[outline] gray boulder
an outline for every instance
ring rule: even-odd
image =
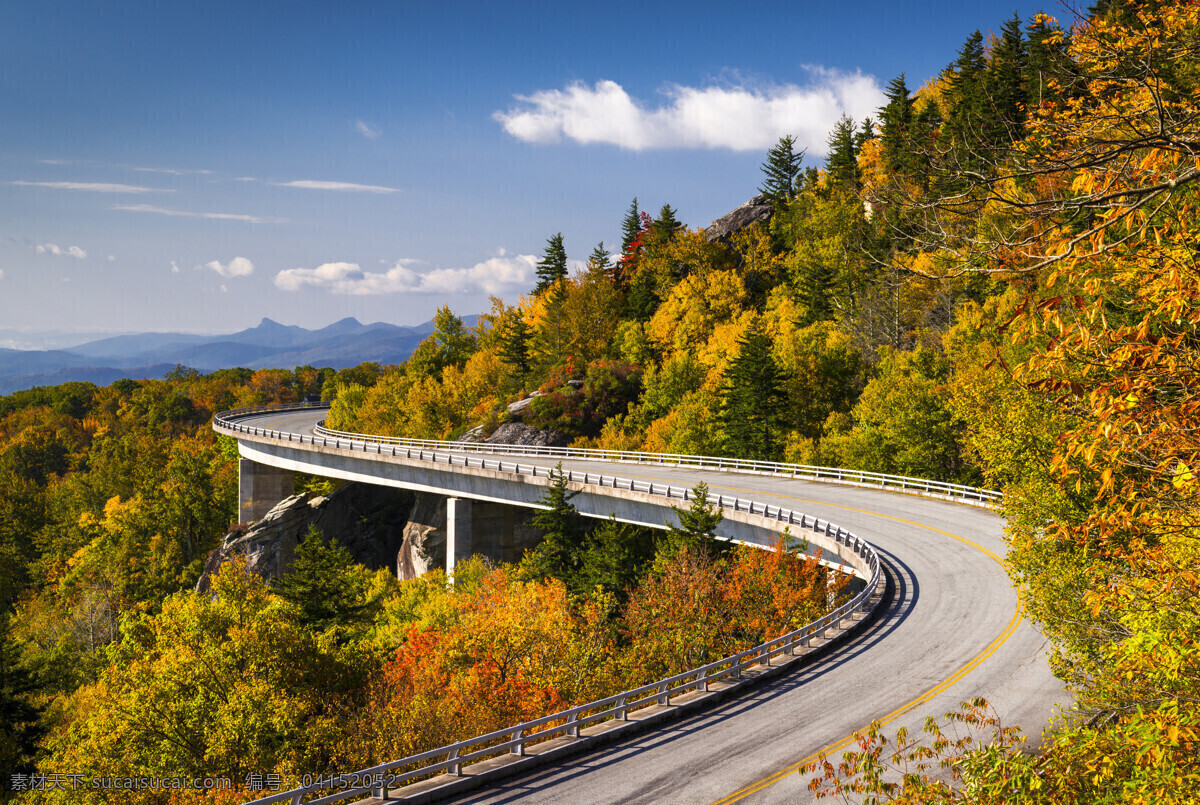
[[[726,240],[734,234],[757,222],[770,220],[774,210],[764,195],[760,194],[727,214],[713,221],[705,231],[707,240],[711,242],[718,240]]]
[[[561,431],[553,430],[541,430],[520,422],[509,422],[502,425],[488,437],[482,441],[486,443],[528,446],[562,447],[570,444],[570,438]]]

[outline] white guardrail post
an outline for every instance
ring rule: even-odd
[[[611,719],[628,722],[630,711],[656,705],[669,706],[672,695],[710,689],[711,681],[743,679],[743,669],[753,665],[769,665],[772,658],[781,654],[799,656],[814,650],[813,639],[824,640],[829,629],[841,629],[844,621],[858,612],[867,613],[880,601],[883,583],[881,559],[872,546],[856,535],[827,521],[757,502],[717,495],[708,499],[720,507],[757,514],[765,518],[827,535],[862,558],[870,572],[865,588],[831,612],[784,635],[703,666],[623,692],[494,732],[345,775],[353,781],[387,779],[381,786],[353,787],[315,800],[323,803],[346,800],[361,795],[388,799],[388,782],[398,788],[414,779],[439,774],[461,777],[463,765],[503,753],[525,756],[529,745],[562,734],[578,739],[587,725]],[[468,452],[585,459],[624,463],[654,463],[749,472],[929,493],[974,505],[995,506],[1002,496],[998,492],[939,482],[855,471],[856,481],[845,479],[846,471],[834,468],[680,455],[585,449],[547,448],[378,437],[325,429],[321,423],[312,437],[300,435],[299,442],[341,449],[346,438],[348,447],[382,455],[382,445],[392,445],[391,455],[417,460],[453,463],[453,454],[460,454],[466,464]],[[240,424],[238,420],[259,414],[289,410],[328,408],[327,404],[295,403],[240,409],[215,415],[213,429],[234,434],[243,433],[293,442],[292,435]],[[257,805],[287,802],[300,803],[305,795],[339,786],[338,777],[252,801]],[[522,475],[550,475],[548,468],[479,458],[479,466]],[[583,483],[635,490],[634,480],[600,476],[595,481],[583,473]],[[688,500],[691,492],[659,488],[650,483],[644,485],[650,494]]]

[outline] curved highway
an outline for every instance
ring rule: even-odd
[[[881,490],[704,469],[562,460],[563,467],[690,487],[703,480],[714,494],[739,495],[833,521],[871,542],[881,552],[891,578],[891,596],[877,621],[829,658],[668,726],[491,787],[457,801],[486,803],[641,802],[649,803],[808,802],[807,782],[794,769],[876,719],[888,720],[887,735],[902,725],[918,733],[927,715],[941,716],[969,697],[986,696],[1006,725],[1019,725],[1035,744],[1059,703],[1067,701],[1061,685],[1048,671],[1045,639],[1021,618],[1021,604],[1004,571],[1001,518],[987,509]],[[263,413],[239,423],[310,436],[323,410]],[[520,461],[552,467],[559,460],[529,456]]]

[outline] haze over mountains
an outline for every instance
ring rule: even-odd
[[[255,327],[227,335],[202,335],[182,333],[145,333],[108,337],[57,350],[26,350],[0,349],[0,395],[35,386],[83,380],[105,385],[124,377],[160,377],[180,364],[205,372],[228,367],[269,368],[289,368],[304,366],[343,368],[367,361],[396,364],[408,358],[416,347],[434,328],[432,321],[411,327],[383,323],[363,324],[351,316],[314,331],[265,318]],[[479,317],[466,315],[464,323],[472,327]]]

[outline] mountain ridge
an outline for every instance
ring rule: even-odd
[[[205,372],[226,368],[290,368],[307,365],[344,368],[368,361],[396,364],[407,359],[419,343],[435,328],[432,320],[411,327],[380,322],[364,324],[351,315],[313,330],[263,317],[257,325],[229,334],[205,335],[174,332],[151,332],[117,335],[84,342],[65,349],[29,350],[0,348],[0,395],[32,387],[80,380],[106,384],[124,377],[160,377],[180,364]],[[476,325],[479,315],[463,316],[466,326]]]

